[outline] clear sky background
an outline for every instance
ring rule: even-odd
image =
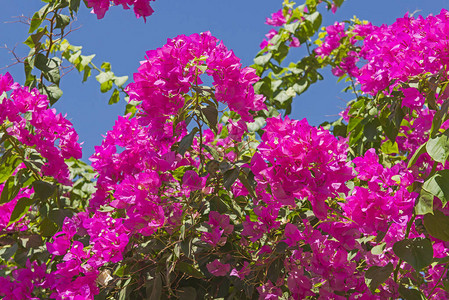
[[[93,62],[98,66],[104,61],[110,62],[114,73],[118,76],[128,75],[131,80],[147,50],[158,48],[165,44],[166,40],[181,34],[187,35],[198,32],[210,31],[240,58],[244,66],[252,64],[260,43],[270,28],[264,24],[266,17],[281,8],[282,0],[228,0],[224,1],[208,0],[158,0],[152,3],[155,13],[144,24],[143,19],[136,19],[132,10],[124,10],[120,7],[112,7],[106,14],[105,19],[99,20],[82,4],[74,28],[80,27],[66,38],[74,45],[83,45],[83,55],[97,54]],[[111,92],[102,95],[97,82],[93,76],[85,83],[81,83],[83,76],[74,70],[61,80],[61,85],[64,95],[55,106],[58,111],[67,114],[67,118],[73,122],[83,144],[83,160],[87,161],[88,157],[94,153],[94,146],[101,143],[102,137],[113,125],[118,115],[124,114],[125,101],[111,106],[107,104]],[[335,15],[331,13],[324,13],[323,27],[338,21],[349,19],[354,16],[371,21],[375,25],[390,24],[408,12],[418,15],[438,14],[443,8],[449,9],[449,2],[445,0],[378,0],[374,1],[362,0],[347,0]],[[340,92],[344,87],[343,83],[337,84],[335,79],[328,70],[323,73],[325,80],[313,86],[304,94],[294,100],[292,117],[298,119],[307,118],[312,125],[334,120],[351,96]],[[20,56],[26,56],[30,48],[21,43],[27,38],[28,26],[19,22],[17,16],[31,17],[44,3],[37,0],[0,0],[0,46],[6,45]],[[23,65],[16,65],[6,69],[0,69],[0,75],[9,71],[17,82],[24,83]],[[7,66],[14,62],[13,57],[5,48],[0,48],[0,68]],[[293,61],[299,59],[300,50],[286,58]]]

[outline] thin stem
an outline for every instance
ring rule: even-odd
[[[204,167],[203,148],[203,141],[202,124],[202,120],[201,115],[197,115],[195,119],[198,126],[200,138],[199,143],[199,153],[201,168],[201,173],[204,172]],[[195,91],[195,101],[196,109],[200,108],[199,97],[199,91]],[[195,90],[199,89],[198,88],[198,68],[196,68],[195,75]]]
[[[357,92],[355,87],[355,83],[353,77],[349,76],[349,77],[351,81],[351,85],[355,95],[356,95],[357,100],[361,99],[360,98]]]
[[[50,24],[50,31],[48,35],[49,39],[49,45],[47,50],[46,48],[46,57],[48,60],[52,48],[54,43],[53,38],[54,23],[58,14],[58,10],[56,11],[54,11],[53,14],[52,18],[49,20]],[[43,86],[44,73],[42,72],[41,71],[40,82]]]

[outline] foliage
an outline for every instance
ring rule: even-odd
[[[108,62],[98,68],[92,63],[94,55],[86,56],[66,39],[66,31],[79,9],[80,1],[52,0],[32,16],[27,44],[31,50],[25,64],[26,83],[15,83],[9,72],[0,76],[0,261],[0,295],[7,299],[258,299],[448,299],[449,288],[447,277],[449,229],[448,116],[448,10],[427,18],[406,16],[389,25],[377,27],[356,18],[320,29],[322,1],[307,0],[303,6],[284,0],[283,8],[267,19],[267,24],[280,28],[269,32],[251,67],[243,67],[239,59],[209,32],[173,38],[160,48],[149,51],[126,88],[127,76],[115,76]],[[119,117],[91,158],[92,167],[82,162],[78,136],[69,121],[50,107],[62,97],[59,85],[64,64],[74,66],[87,79],[95,69],[102,93],[113,90],[109,104],[118,102],[121,94],[130,102],[125,115]],[[293,99],[322,77],[319,70],[330,65],[334,75],[347,83],[346,91],[355,96],[336,122],[314,128],[305,120],[289,119]],[[137,17],[151,15],[150,1],[116,1],[126,9],[132,4]],[[307,55],[296,62],[285,63],[291,47],[307,47]],[[101,19],[111,1],[87,1]],[[343,1],[323,1],[334,14]],[[212,78],[211,87],[203,84],[205,75]]]

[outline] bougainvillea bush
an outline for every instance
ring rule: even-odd
[[[24,63],[26,81],[18,84],[7,71],[0,76],[0,296],[6,299],[404,299],[449,299],[449,230],[449,139],[448,122],[449,12],[443,9],[437,16],[399,18],[392,24],[378,27],[356,18],[321,28],[322,12],[325,8],[337,14],[343,1],[308,1],[301,5],[285,0],[281,9],[268,18],[266,23],[277,28],[269,31],[252,66],[244,67],[237,56],[210,32],[176,36],[157,49],[148,50],[128,85],[126,76],[115,76],[108,62],[96,67],[91,56],[81,55],[81,47],[70,44],[63,31],[80,11],[80,0],[51,0],[30,18],[30,36],[25,42],[31,49]],[[68,64],[79,70],[86,81],[95,71],[102,93],[113,89],[110,104],[126,100],[128,106],[90,158],[91,166],[80,160],[82,152],[77,133],[66,116],[57,113],[52,104],[63,99],[59,86],[62,68]],[[289,118],[294,99],[323,77],[319,71],[326,67],[347,84],[346,91],[354,96],[337,121],[316,127],[303,120]],[[152,13],[150,1],[88,1],[84,2],[101,19],[112,4],[134,9],[136,16],[149,17]],[[290,48],[307,47],[307,54],[297,61],[289,61]]]

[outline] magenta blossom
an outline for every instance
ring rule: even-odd
[[[227,276],[230,270],[230,265],[221,263],[218,259],[215,259],[214,261],[206,265],[207,269],[212,275],[217,276]]]

